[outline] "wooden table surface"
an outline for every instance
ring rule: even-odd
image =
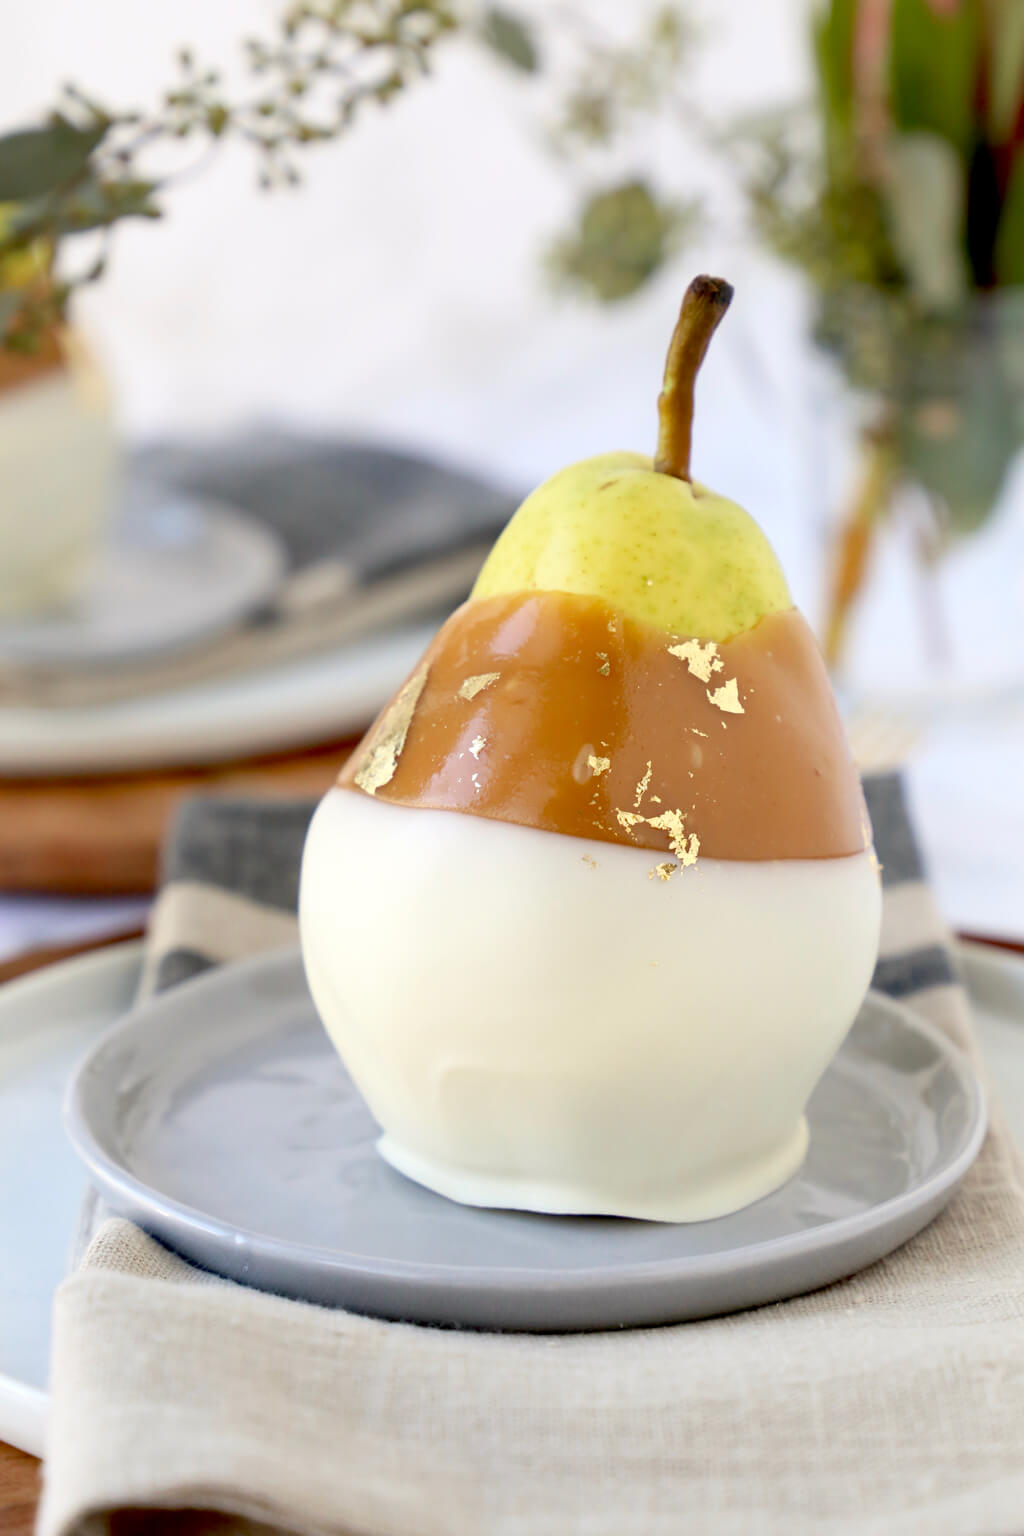
[[[0,1445],[0,1533],[4,1536],[29,1536],[33,1529],[39,1495],[40,1465],[36,1460],[9,1446]]]
[[[354,744],[348,740],[257,760],[218,764],[203,768],[60,780],[0,780],[0,892],[26,892],[84,896],[147,893],[156,885],[159,856],[166,829],[178,803],[187,795],[318,797],[330,786]]]
[[[40,1489],[40,1465],[38,1461],[7,1445],[0,1444],[0,1536],[28,1536],[33,1531]],[[960,935],[965,938],[1024,953],[1024,945],[993,940],[977,935]],[[55,956],[49,954],[19,962],[18,974],[50,962]],[[4,979],[3,968],[0,968],[0,982]],[[7,975],[16,973],[10,968]]]

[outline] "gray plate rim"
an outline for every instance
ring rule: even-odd
[[[872,990],[871,1000],[904,1029],[923,1037],[954,1071],[971,1110],[970,1127],[958,1151],[915,1187],[854,1215],[838,1218],[819,1227],[714,1254],[616,1265],[611,1280],[608,1268],[579,1268],[562,1272],[525,1266],[504,1272],[463,1265],[394,1260],[367,1260],[366,1256],[279,1239],[209,1215],[150,1186],[108,1154],[91,1130],[85,1100],[89,1075],[98,1057],[127,1037],[159,1024],[160,1015],[174,1011],[183,989],[193,999],[233,988],[237,980],[291,969],[303,977],[300,951],[294,946],[223,965],[140,1004],[99,1038],[70,1079],[65,1099],[64,1124],[73,1147],[103,1191],[166,1215],[230,1244],[242,1237],[254,1255],[275,1262],[284,1252],[319,1270],[401,1282],[437,1283],[454,1280],[490,1296],[512,1295],[526,1286],[574,1295],[640,1281],[671,1281],[685,1271],[688,1278],[720,1274],[726,1265],[731,1277],[773,1261],[795,1258],[821,1249],[823,1231],[828,1232],[830,1248],[863,1238],[925,1207],[936,1208],[958,1186],[979,1153],[989,1126],[984,1088],[966,1055],[932,1024],[884,994]]]
[[[92,666],[111,666],[171,659],[231,630],[238,622],[270,601],[280,588],[287,573],[287,555],[278,533],[242,508],[218,497],[164,488],[153,504],[156,512],[171,505],[185,507],[204,524],[206,531],[224,529],[248,542],[252,567],[246,587],[236,592],[216,610],[207,612],[186,630],[150,633],[126,650],[124,640],[92,647],[84,656],[72,655],[65,646],[40,645],[39,635],[47,633],[47,621],[29,616],[0,620],[0,657],[5,665],[31,669],[66,668],[79,671]],[[115,539],[108,532],[95,559],[102,564]],[[58,627],[74,629],[73,621],[58,620]],[[159,561],[159,552],[150,551],[151,559]]]

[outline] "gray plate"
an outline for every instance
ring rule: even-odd
[[[298,954],[289,950],[228,966],[152,1000],[112,1030],[86,1059],[71,1086],[65,1115],[72,1141],[111,1206],[193,1261],[256,1287],[388,1318],[502,1329],[571,1330],[665,1323],[708,1316],[781,1299],[850,1275],[898,1247],[935,1216],[964,1176],[984,1137],[986,1109],[970,1065],[934,1030],[883,996],[871,995],[810,1105],[811,1148],[803,1170],[777,1193],[730,1217],[690,1226],[482,1211],[447,1201],[394,1173],[375,1153],[376,1126],[322,1031],[310,1001]]]
[[[271,597],[284,575],[284,551],[276,535],[241,513],[221,505],[178,496],[152,501],[125,514],[98,555],[92,576],[74,606],[51,615],[0,622],[0,663],[79,667],[175,652],[224,630]]]

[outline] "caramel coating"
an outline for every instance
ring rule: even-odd
[[[338,783],[396,804],[457,811],[576,836],[650,848],[685,865],[701,856],[740,860],[823,858],[859,853],[871,840],[862,794],[817,641],[797,610],[767,615],[750,631],[714,647],[627,619],[597,599],[543,591],[470,600],[447,620],[413,677],[419,690],[388,780],[366,768],[381,761],[380,742],[395,739],[394,703],[386,709],[346,765]]]

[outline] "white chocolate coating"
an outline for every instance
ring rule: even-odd
[[[662,881],[651,852],[447,812],[396,806],[335,787],[315,812],[304,854],[300,900],[301,940],[311,992],[329,1034],[384,1132],[380,1151],[399,1170],[450,1198],[476,1205],[674,1221],[700,1221],[738,1209],[777,1188],[798,1168],[806,1148],[805,1103],[858,1011],[877,955],[881,902],[877,864],[871,853],[821,860],[745,862],[704,859]]]

